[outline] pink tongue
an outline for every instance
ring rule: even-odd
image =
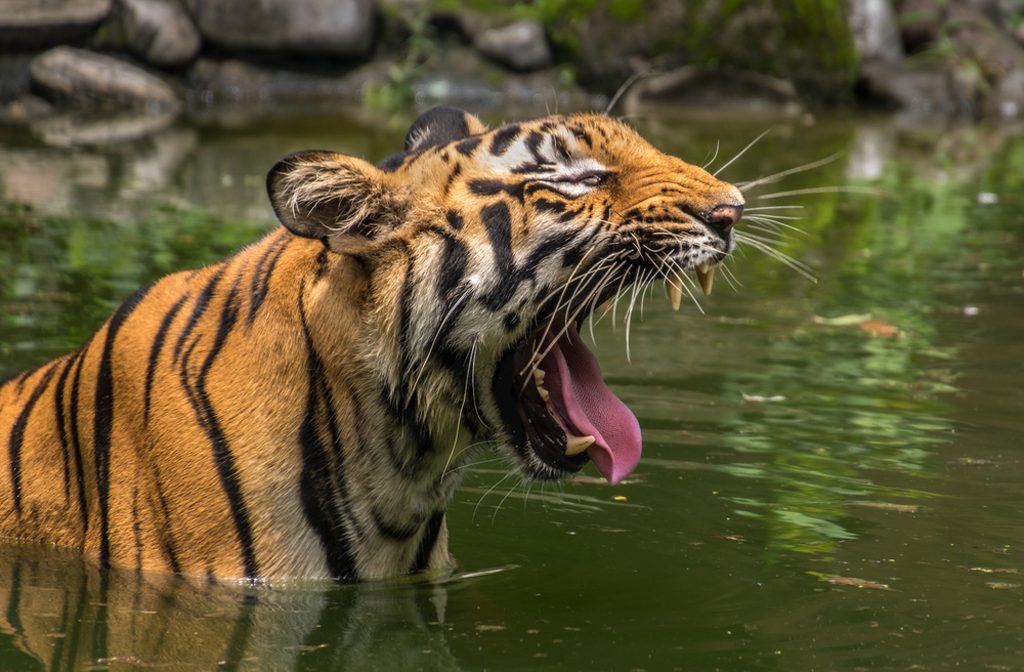
[[[632,472],[639,461],[641,453],[641,436],[638,421],[630,410],[604,383],[596,358],[583,343],[575,328],[571,325],[540,364],[546,375],[544,384],[551,394],[552,403],[562,415],[560,421],[569,425],[565,429],[579,436],[593,435],[596,441],[586,452],[608,482],[615,485]]]

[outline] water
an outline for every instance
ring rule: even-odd
[[[488,462],[471,471],[451,507],[449,526],[462,573],[443,581],[405,580],[353,586],[316,582],[273,588],[197,588],[181,580],[104,572],[61,551],[16,544],[0,546],[0,669],[351,669],[502,670],[533,669],[653,670],[1024,670],[1024,509],[1021,434],[1024,430],[1024,141],[1005,130],[972,128],[907,129],[889,121],[681,120],[669,114],[634,121],[659,146],[699,163],[721,143],[717,166],[768,125],[773,131],[722,175],[732,180],[752,179],[839,152],[835,161],[749,193],[750,206],[801,205],[802,209],[762,211],[805,217],[786,221],[803,229],[784,250],[813,269],[816,284],[753,249],[739,255],[731,266],[742,286],[734,291],[720,274],[714,294],[673,314],[658,288],[631,329],[628,363],[623,325],[604,320],[596,329],[596,349],[612,388],[635,410],[644,429],[645,456],[633,478],[613,489],[588,472],[577,483],[528,487]],[[306,147],[331,147],[378,159],[400,143],[402,128],[339,117],[174,129],[145,142],[98,149],[48,149],[8,129],[0,137],[0,375],[33,365],[79,344],[132,288],[162,273],[215,260],[274,225],[262,191],[263,172],[279,155]],[[874,195],[828,191],[756,200],[756,194],[848,185]]]

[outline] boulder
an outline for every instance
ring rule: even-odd
[[[140,111],[126,111],[109,114],[97,115],[93,113],[72,112],[48,117],[34,121],[31,125],[32,132],[47,145],[56,147],[97,146],[121,143],[135,140],[155,134],[167,128],[175,121],[176,115],[169,111],[154,114]]]
[[[930,117],[971,116],[976,110],[976,91],[965,82],[961,81],[941,64],[884,63],[880,61],[863,65],[859,87],[864,97],[899,109],[905,116],[917,118]]]
[[[649,107],[668,104],[689,109],[740,110],[747,112],[766,112],[792,115],[802,111],[795,86],[790,81],[727,66],[712,67],[684,66],[669,71],[638,78],[625,93],[623,107],[627,114],[640,113]]]
[[[93,109],[109,109],[138,108],[154,113],[177,112],[180,108],[180,102],[173,88],[158,77],[122,60],[71,47],[57,47],[34,57],[29,67],[32,83],[48,97],[75,107]]]
[[[482,30],[473,37],[474,45],[481,53],[498,62],[515,70],[524,71],[537,70],[551,65],[551,54],[543,26],[537,21],[525,19],[499,27]]]
[[[372,47],[374,30],[374,5],[372,0],[224,0],[186,0],[188,7],[204,39],[226,50],[258,52],[285,52],[299,54],[356,57],[366,56]]]
[[[0,49],[19,50],[41,49],[80,39],[89,35],[110,12],[113,0],[3,0],[0,4]]]
[[[163,68],[179,68],[192,62],[198,54],[201,44],[199,32],[179,4],[170,0],[120,0],[119,12],[124,42],[130,51],[149,64]]]
[[[996,116],[1008,120],[1018,120],[1024,117],[1024,70],[1015,70],[1001,79],[992,93],[988,102],[990,112]]]
[[[860,0],[847,4],[847,18],[859,56],[862,61],[879,60],[889,62],[900,61],[904,55],[898,24],[890,0]]]
[[[896,0],[896,11],[903,45],[906,51],[913,53],[921,51],[934,45],[940,37],[945,16],[945,4],[939,0]]]

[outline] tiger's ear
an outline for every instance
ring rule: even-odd
[[[404,206],[394,193],[385,173],[363,160],[335,152],[314,150],[295,153],[280,160],[270,171],[267,178],[267,190],[275,212],[283,225],[298,236],[336,241],[345,236],[372,238],[382,231],[393,228],[401,219]]]
[[[436,107],[422,114],[411,125],[405,139],[404,152],[416,152],[435,146],[443,145],[473,135],[484,132],[488,129],[477,117],[460,109],[449,107]]]

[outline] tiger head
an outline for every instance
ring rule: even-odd
[[[596,360],[578,333],[581,321],[620,296],[635,297],[637,288],[662,279],[676,308],[682,292],[698,285],[710,291],[714,270],[734,248],[732,229],[743,213],[744,198],[738,189],[698,167],[657,150],[624,122],[598,114],[551,116],[488,130],[476,117],[452,108],[438,108],[419,117],[407,134],[404,150],[375,166],[351,156],[325,151],[301,152],[282,159],[270,172],[267,189],[281,222],[295,234],[321,240],[337,259],[350,259],[365,276],[364,288],[353,298],[360,321],[335,328],[359,330],[353,367],[363,372],[362,386],[375,386],[410,446],[409,459],[448,467],[458,447],[489,442],[513,457],[524,475],[539,479],[565,478],[591,460],[608,481],[615,484],[632,471],[640,458],[641,438],[637,418],[604,383]]]

